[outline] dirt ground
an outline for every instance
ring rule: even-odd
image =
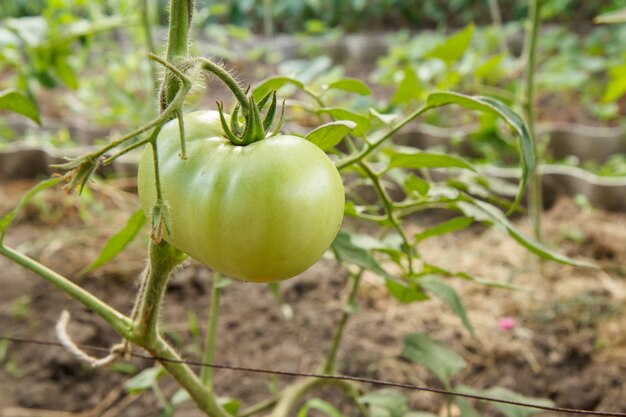
[[[476,388],[507,387],[522,394],[553,399],[558,406],[626,412],[626,215],[580,207],[563,197],[544,215],[544,231],[549,243],[574,258],[596,261],[602,270],[583,270],[550,263],[541,264],[501,231],[477,226],[461,232],[428,240],[420,248],[422,256],[435,264],[524,288],[518,291],[490,288],[460,280],[449,280],[461,294],[476,332],[472,337],[458,319],[442,302],[436,300],[406,305],[391,300],[380,278],[367,274],[358,296],[358,313],[348,322],[336,372],[439,387],[437,380],[430,372],[401,358],[403,336],[420,331],[461,353],[469,366],[454,382]],[[330,343],[333,330],[342,313],[347,277],[330,259],[323,259],[306,273],[281,285],[280,290],[294,317],[286,318],[271,292],[265,285],[234,282],[225,289],[221,302],[216,362],[280,370],[316,372]],[[120,179],[115,183],[99,183],[78,202],[55,189],[37,199],[9,232],[8,243],[79,283],[124,313],[130,311],[137,276],[145,263],[147,237],[141,237],[113,262],[82,277],[79,272],[95,258],[106,239],[123,225],[129,213],[138,206],[132,183]],[[122,385],[130,377],[121,365],[91,371],[62,348],[18,344],[0,345],[0,417],[139,416],[158,415],[159,405],[152,391],[129,396]],[[55,340],[54,326],[64,308],[73,313],[69,331],[75,342],[106,347],[119,341],[113,331],[92,313],[28,271],[0,257],[0,335]],[[201,321],[208,315],[211,271],[192,261],[175,275],[168,289],[162,316],[167,337],[190,359],[197,359],[198,343],[188,316],[193,311]],[[216,371],[218,394],[241,399],[244,407],[268,397],[273,382],[283,385],[290,380],[229,371]],[[0,215],[8,212],[31,181],[6,181],[0,183]],[[407,392],[412,409],[442,413],[443,399],[433,394]],[[174,381],[165,377],[160,384],[166,396],[177,390]],[[181,407],[176,416],[200,416],[189,402]],[[515,328],[503,331],[498,324],[502,317],[515,318]],[[325,390],[318,395],[331,402],[342,404],[341,396]],[[137,370],[152,366],[152,362],[134,359],[130,362]],[[426,227],[433,217],[416,218],[412,228]],[[525,219],[518,219],[518,227],[526,229]]]

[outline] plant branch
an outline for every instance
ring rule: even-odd
[[[364,161],[361,161],[357,164],[362,168],[373,183],[374,187],[383,203],[386,213],[388,219],[394,227],[402,239],[404,248],[404,252],[407,256],[408,268],[409,275],[413,273],[413,254],[412,252],[413,248],[408,239],[399,219],[396,215],[394,209],[394,204],[386,190],[382,185],[378,176]]]
[[[244,113],[247,114],[249,107],[249,101],[244,91],[230,73],[221,66],[205,58],[199,57],[200,58],[195,58],[200,64],[203,69],[213,74],[221,80],[235,96]]]
[[[540,28],[540,10],[541,4],[540,0],[529,0],[529,20],[530,26],[526,32],[525,49],[525,54],[526,68],[524,82],[524,90],[523,105],[527,120],[530,135],[532,139],[535,154],[538,155],[538,160],[540,160],[538,153],[538,140],[535,127],[536,117],[534,105],[535,91],[535,84],[534,79],[536,67],[538,32]],[[542,241],[541,230],[541,218],[543,207],[542,184],[540,171],[536,170],[531,177],[529,185],[529,210],[531,218],[533,222],[533,228],[535,237],[538,241]]]
[[[353,313],[357,291],[360,284],[363,271],[361,268],[358,273],[350,275],[351,281],[351,287],[349,295],[344,307],[341,319],[337,327],[336,332],[323,369],[323,374],[332,374],[334,369],[337,353],[342,339],[345,326],[349,318]]]
[[[362,160],[374,150],[388,139],[391,137],[407,124],[426,111],[433,108],[427,105],[423,105],[422,107],[418,108],[379,137],[375,138],[365,145],[364,149],[355,155],[349,156],[341,160],[337,161],[336,165],[337,169],[341,170]]]
[[[182,253],[165,241],[157,243],[152,241],[150,245],[150,264],[147,279],[145,286],[145,291],[136,328],[136,334],[140,344],[151,345],[158,335],[158,323],[159,313],[168,280],[171,272],[184,258]]]
[[[74,283],[67,278],[57,273],[31,258],[7,246],[0,245],[0,254],[8,258],[18,264],[33,272],[63,291],[70,296],[94,312],[112,326],[115,331],[120,335],[125,338],[133,340],[132,323],[129,318],[116,310],[95,296]]]
[[[217,324],[219,312],[219,307],[221,292],[223,281],[220,272],[214,272],[214,277],[212,289],[208,329],[207,329],[205,345],[204,349],[203,362],[208,363],[214,363],[214,356],[217,331]],[[206,367],[201,369],[201,376],[200,376],[202,383],[210,389],[213,389],[213,368],[209,367]]]
[[[286,417],[292,415],[290,412],[307,393],[326,385],[332,385],[339,386],[353,400],[362,413],[366,414],[366,411],[356,401],[359,395],[358,390],[355,385],[342,380],[330,379],[304,379],[287,387],[283,392],[281,397],[269,417]]]

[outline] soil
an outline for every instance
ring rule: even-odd
[[[505,387],[525,395],[552,399],[558,406],[626,412],[626,312],[623,307],[626,293],[626,215],[580,207],[563,197],[544,215],[544,231],[549,243],[570,256],[596,262],[602,270],[579,269],[550,263],[539,263],[501,231],[476,226],[462,232],[425,241],[419,250],[424,259],[447,268],[467,272],[498,282],[522,287],[516,291],[493,288],[458,280],[449,281],[460,293],[476,332],[472,336],[443,302],[435,300],[403,305],[390,298],[380,277],[367,273],[358,295],[358,313],[348,321],[337,364],[337,373],[440,387],[438,380],[427,370],[401,358],[404,335],[422,332],[457,351],[467,362],[467,367],[453,382],[475,388]],[[284,301],[293,314],[291,318],[266,286],[235,281],[223,290],[215,362],[288,371],[317,372],[343,310],[348,275],[330,259],[323,259],[310,270],[279,286]],[[54,189],[35,199],[8,234],[7,243],[73,280],[124,313],[130,310],[138,276],[145,263],[147,236],[142,236],[112,262],[81,276],[81,270],[95,259],[107,238],[121,228],[138,203],[128,180],[92,184],[91,191],[78,200]],[[161,408],[152,390],[130,396],[124,387],[130,362],[132,372],[152,366],[153,362],[137,359],[93,371],[62,348],[0,342],[0,417],[49,416],[156,416]],[[63,309],[71,311],[69,332],[75,343],[108,347],[120,341],[111,329],[91,312],[27,270],[0,257],[0,335],[56,341],[54,327]],[[198,359],[199,339],[189,315],[196,314],[202,326],[210,305],[211,271],[192,261],[176,273],[168,288],[162,319],[166,336],[190,359]],[[275,382],[281,387],[292,379],[229,371],[216,371],[216,389],[220,394],[241,399],[244,408],[268,397]],[[12,208],[32,181],[5,181],[0,184],[0,215]],[[412,408],[443,415],[444,399],[434,394],[406,392]],[[357,415],[341,395],[324,389],[316,395],[343,408],[348,415]],[[431,224],[437,216],[428,215],[411,220],[415,231]],[[173,380],[166,376],[159,384],[167,397],[178,390]],[[188,401],[177,412],[176,416],[201,416]],[[504,330],[497,323],[506,316],[516,320],[512,329]],[[526,219],[517,219],[518,227],[526,229]]]

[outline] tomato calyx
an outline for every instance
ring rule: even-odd
[[[241,146],[245,146],[263,139],[270,136],[275,136],[279,131],[282,125],[284,114],[284,102],[283,102],[279,119],[274,130],[268,133],[274,124],[277,111],[277,100],[276,91],[272,91],[267,94],[257,103],[252,94],[249,94],[247,98],[247,105],[243,108],[238,103],[235,107],[230,118],[230,124],[228,123],[224,114],[223,103],[217,103],[221,123],[226,136],[234,145]],[[260,114],[267,108],[263,117]],[[243,125],[240,116],[241,112],[243,119]]]

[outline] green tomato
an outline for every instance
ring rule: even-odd
[[[189,113],[183,117],[187,144],[187,160],[180,159],[180,139],[177,119],[164,126],[157,140],[159,165],[163,198],[168,206],[171,235],[164,236],[168,242],[197,260],[230,277],[257,282],[274,282],[295,276],[312,266],[330,246],[341,224],[344,208],[344,190],[342,180],[332,161],[317,146],[299,137],[284,135],[272,137],[244,146],[236,146],[222,136],[218,113],[213,111]],[[149,220],[156,200],[152,147],[147,146],[140,161],[138,176],[138,193],[143,208]]]

